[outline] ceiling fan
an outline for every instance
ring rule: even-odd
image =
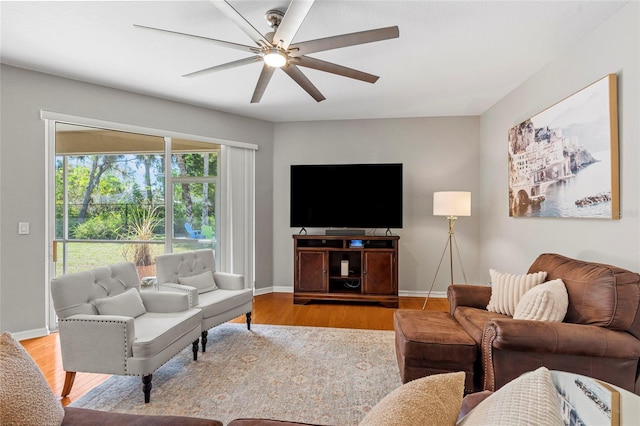
[[[292,0],[285,13],[274,9],[267,11],[265,18],[274,31],[264,35],[255,28],[230,4],[225,0],[211,0],[212,4],[221,12],[230,19],[255,42],[257,46],[249,46],[202,36],[135,24],[136,27],[209,40],[220,46],[254,53],[250,57],[210,67],[184,75],[184,77],[195,77],[257,62],[264,62],[263,67],[250,103],[259,103],[276,69],[280,68],[311,96],[318,102],[326,99],[322,94],[301,71],[298,67],[306,67],[375,84],[379,77],[374,75],[311,57],[305,55],[312,53],[384,40],[400,37],[398,26],[387,27],[301,42],[293,43],[294,36],[298,31],[314,2],[313,0]]]

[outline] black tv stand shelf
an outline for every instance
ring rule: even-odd
[[[398,308],[398,248],[399,236],[388,235],[382,236],[350,235],[293,235],[294,243],[294,304],[305,304],[315,300],[353,301],[376,302],[388,307]],[[342,261],[348,262],[348,270],[342,271]]]

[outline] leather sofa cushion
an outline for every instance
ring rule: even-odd
[[[458,306],[454,313],[454,318],[466,332],[475,342],[479,347],[481,344],[484,330],[486,322],[490,320],[502,318],[511,318],[509,316],[476,308],[464,306]]]
[[[631,331],[636,337],[640,337],[640,322],[634,324],[640,304],[640,275],[636,273],[614,266],[572,259],[556,254],[546,254],[539,255],[528,271],[547,271],[547,280],[561,279],[565,284],[569,299],[569,305],[564,321],[570,323],[594,325],[622,331]]]

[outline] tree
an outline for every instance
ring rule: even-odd
[[[135,155],[136,164],[139,168],[140,165],[144,166],[144,188],[146,195],[145,197],[146,201],[150,203],[153,202],[154,195],[153,190],[153,183],[151,179],[151,172],[154,167],[161,171],[162,167],[161,157],[156,155]]]
[[[103,156],[91,156],[92,162],[88,182],[85,190],[81,208],[78,217],[79,224],[83,222],[85,218],[90,201],[91,202],[94,189],[99,185],[101,177],[106,171],[110,169],[120,156],[115,156],[105,155]]]
[[[193,204],[191,195],[190,186],[188,183],[181,184],[182,192],[182,200],[185,206],[186,222],[193,224]],[[185,162],[185,154],[177,154],[176,158],[180,173],[183,176],[187,176],[188,174]]]
[[[210,225],[209,212],[212,205],[209,200],[215,197],[215,187],[206,182],[196,185],[185,183],[175,186],[174,199],[181,199],[184,210],[180,212],[186,223],[194,224],[195,218],[199,217],[201,221],[201,225]],[[173,172],[174,176],[201,176],[205,177],[217,175],[218,161],[218,157],[217,152],[204,152],[202,153],[192,153],[178,154],[174,155],[174,163]],[[199,200],[203,201],[201,203],[195,202]],[[174,211],[174,215],[179,212]]]

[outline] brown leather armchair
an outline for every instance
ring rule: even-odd
[[[547,280],[562,279],[566,287],[569,298],[569,307],[563,323],[551,322],[516,320],[508,316],[486,311],[491,294],[491,287],[453,284],[448,290],[451,314],[479,346],[481,353],[476,370],[482,380],[484,389],[494,391],[525,372],[534,370],[541,366],[554,370],[567,371],[600,379],[640,395],[640,275],[614,266],[572,259],[556,254],[541,254],[529,268],[529,273],[543,271],[548,273]]]

